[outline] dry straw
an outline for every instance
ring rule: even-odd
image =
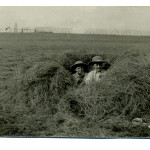
[[[70,66],[77,60],[81,60],[87,64],[95,54],[88,54],[86,51],[81,53],[77,52],[73,53],[68,53],[52,58],[45,57],[41,58],[37,58],[26,62],[20,67],[14,76],[9,82],[9,86],[1,96],[2,100],[1,101],[2,109],[5,115],[5,120],[8,120],[10,127],[11,128],[2,134],[12,134],[12,129],[16,131],[15,135],[30,135],[53,136],[57,135],[68,136],[72,135],[77,136],[83,136],[84,134],[88,137],[95,137],[99,136],[104,137],[109,135],[104,126],[111,117],[121,121],[121,118],[125,118],[126,122],[121,128],[127,127],[130,120],[135,117],[142,117],[150,114],[150,105],[149,101],[150,87],[150,82],[149,75],[150,77],[149,61],[146,57],[137,52],[131,51],[118,57],[114,54],[104,55],[103,53],[99,53],[103,58],[104,60],[108,61],[111,65],[107,72],[106,76],[103,77],[99,83],[95,83],[89,86],[86,86],[79,88],[74,87],[74,81],[70,72],[69,71]],[[15,120],[13,127],[10,125],[11,117]],[[107,128],[112,130],[113,120]],[[117,130],[116,125],[114,130]],[[127,131],[131,131],[131,127],[130,129]]]

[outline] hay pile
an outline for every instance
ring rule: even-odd
[[[69,71],[65,70],[61,65],[57,63],[52,61],[48,61],[44,62],[40,61],[41,62],[33,62],[33,64],[27,69],[23,73],[19,72],[11,81],[11,86],[7,92],[9,94],[14,94],[12,100],[12,98],[6,101],[9,101],[17,103],[23,100],[25,104],[31,108],[36,107],[36,108],[41,107],[45,108],[49,107],[53,108],[52,104],[53,105],[54,105],[59,102],[58,101],[61,96],[65,94],[65,93],[69,87],[73,86],[74,82],[74,81]]]
[[[94,85],[88,86],[83,87],[85,88],[78,89],[77,88],[75,92],[69,92],[63,99],[67,101],[69,101],[66,99],[73,99],[76,101],[80,101],[81,105],[84,103],[86,105],[81,109],[85,109],[86,113],[84,114],[89,114],[91,109],[86,109],[85,107],[89,108],[92,106],[93,111],[92,111],[90,115],[94,116],[95,113],[95,117],[100,115],[104,113],[108,113],[106,114],[113,113],[119,115],[125,115],[133,117],[136,116],[140,116],[145,113],[149,112],[150,104],[149,105],[150,83],[150,72],[149,63],[146,64],[146,60],[142,60],[144,58],[136,55],[131,55],[131,53],[129,57],[129,55],[122,57],[118,58],[113,65],[107,72],[106,76],[98,83]]]
[[[134,117],[138,117],[142,118],[149,115],[150,113],[150,66],[149,61],[147,60],[137,52],[136,53],[132,52],[120,57],[115,61],[113,65],[107,72],[106,76],[98,83],[80,88],[73,91],[69,91],[66,95],[63,96],[59,104],[59,111],[62,111],[65,115],[66,113],[73,117],[81,119],[79,124],[74,128],[77,132],[80,125],[84,124],[84,129],[88,129],[90,127],[92,131],[98,124],[101,128],[102,123],[103,125],[109,119],[113,117],[117,117],[116,119],[120,120],[125,117],[127,122],[130,122]],[[108,128],[112,130],[113,125],[111,122]],[[137,134],[132,134],[134,135],[128,134],[131,136],[137,136]],[[131,129],[126,130],[128,132],[132,130],[132,126]],[[70,129],[69,132],[70,133],[72,129]],[[125,125],[127,129],[128,126]],[[80,135],[84,133],[81,132]],[[133,132],[136,133],[136,131]],[[122,124],[124,127],[123,123]],[[141,135],[143,134],[138,134]],[[80,129],[81,130],[81,126]]]
[[[137,52],[132,51],[117,57],[114,55],[108,55],[100,54],[100,55],[112,65],[107,68],[106,67],[107,73],[101,81],[92,85],[79,88],[74,88],[74,81],[70,72],[69,71],[70,67],[75,61],[80,60],[86,63],[90,61],[92,57],[99,54],[78,53],[79,52],[71,53],[66,53],[60,56],[56,57],[54,62],[51,58],[38,59],[25,63],[10,82],[9,86],[6,91],[2,96],[3,100],[1,102],[3,112],[5,112],[5,118],[9,119],[7,124],[12,124],[16,133],[14,135],[58,136],[83,137],[110,137],[114,136],[116,132],[123,132],[125,128],[127,133],[119,134],[117,135],[124,136],[128,135],[131,136],[130,131],[137,132],[132,130],[132,126],[129,126],[131,120],[135,117],[143,117],[150,114],[150,71],[150,62],[142,55]],[[12,131],[11,128],[8,132],[2,133],[5,134],[12,135]],[[10,123],[12,119],[15,122]],[[127,129],[128,125],[130,128]]]
[[[2,111],[6,114],[2,115],[9,120],[9,125],[11,120],[15,120],[14,124],[17,129],[15,135],[25,135],[29,134],[31,135],[42,134],[39,132],[41,126],[45,126],[46,119],[51,117],[53,115],[57,112],[57,105],[62,95],[64,95],[68,89],[74,85],[74,81],[70,72],[65,69],[59,63],[52,61],[48,59],[46,60],[41,60],[41,58],[23,64],[20,69],[18,69],[16,73],[12,79],[7,83],[8,85],[5,91],[1,96]],[[40,124],[35,131],[34,126],[38,126],[37,119]],[[11,131],[8,131],[8,134],[11,134]],[[28,128],[27,131],[23,128]],[[3,135],[6,134],[1,131]],[[43,116],[45,119],[43,122]]]

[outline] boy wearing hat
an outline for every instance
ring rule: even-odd
[[[87,67],[88,68],[86,64],[81,61],[76,61],[78,62],[74,62],[76,63],[71,66],[71,71],[73,74],[73,76],[77,84],[78,85],[82,83],[83,85],[86,75],[88,74],[84,72],[87,71]]]
[[[92,61],[88,64],[93,67],[93,70],[89,72],[85,80],[86,85],[87,84],[95,82],[100,81],[100,80],[106,73],[103,68],[104,68],[106,64],[105,60],[104,62],[100,56],[97,56],[93,57]]]

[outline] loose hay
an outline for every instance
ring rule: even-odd
[[[150,80],[149,75],[150,77],[150,72],[149,63],[142,57],[138,54],[129,54],[117,59],[112,67],[108,71],[106,75],[100,82],[95,84],[70,91],[63,97],[59,104],[59,110],[63,113],[67,113],[77,118],[84,117],[80,123],[81,125],[85,120],[86,128],[90,128],[87,126],[90,125],[92,129],[99,121],[103,124],[103,120],[115,116],[121,118],[125,116],[129,123],[131,118],[138,117],[144,117],[144,115],[150,114]],[[133,136],[138,137],[134,133]],[[145,62],[143,66],[143,61]]]
[[[20,122],[24,122],[22,126],[26,126],[26,128],[30,128],[32,123],[32,127],[35,123],[36,125],[36,119],[32,118],[33,114],[37,117],[39,118],[40,116],[47,115],[47,117],[53,114],[54,115],[57,111],[57,104],[59,101],[61,96],[65,94],[68,88],[73,86],[74,82],[74,81],[69,71],[65,70],[61,65],[55,62],[51,61],[47,60],[49,61],[41,62],[42,61],[36,62],[32,62],[29,67],[25,67],[26,69],[22,72],[17,72],[15,76],[9,82],[9,88],[3,93],[1,102],[3,110],[7,116],[12,116],[10,117],[16,116],[15,121],[16,121],[15,125],[20,129],[23,127],[19,126]],[[23,115],[29,115],[33,120],[33,122],[27,124],[24,119]],[[30,130],[25,130],[23,134],[19,132],[21,130],[17,130],[16,135],[18,132],[22,135],[28,134]],[[33,135],[37,132],[38,128],[37,130],[33,130]]]
[[[86,86],[79,88],[74,88],[74,81],[69,71],[71,64],[78,60],[82,60],[86,63],[90,61],[92,57],[97,54],[89,54],[85,53],[66,53],[58,57],[55,62],[50,59],[42,59],[34,61],[24,65],[24,69],[18,72],[11,81],[10,87],[3,94],[2,109],[7,115],[7,113],[16,118],[15,119],[16,134],[28,135],[35,124],[36,128],[31,135],[39,135],[54,136],[52,135],[61,136],[70,136],[73,134],[80,137],[84,135],[88,137],[103,137],[112,136],[110,132],[113,134],[119,130],[126,129],[126,125],[113,124],[116,120],[108,123],[110,124],[105,128],[106,121],[113,117],[121,120],[122,116],[126,120],[127,124],[130,124],[130,120],[135,117],[141,117],[150,114],[150,78],[149,80],[150,72],[149,61],[145,59],[145,56],[141,56],[139,53],[130,52],[117,58],[115,55],[110,56],[102,55],[105,60],[106,60],[113,65],[108,69],[106,74],[99,83],[92,84],[91,86]],[[24,114],[29,115],[32,122],[29,123],[23,120],[25,119]],[[40,129],[36,124],[38,116],[45,116],[45,123],[42,119],[38,118]],[[48,131],[46,132],[41,132],[42,128]],[[102,133],[107,129],[108,133],[106,134]],[[21,121],[22,126],[18,125]],[[23,127],[27,127],[25,131]],[[128,131],[133,129],[131,127]],[[123,135],[126,136],[127,132]]]
[[[11,92],[16,91],[14,92],[15,96],[14,100],[17,104],[18,101],[22,101],[23,97],[25,100],[24,102],[29,106],[32,107],[30,108],[37,107],[34,109],[38,109],[40,107],[46,108],[48,107],[52,109],[54,109],[55,104],[58,103],[60,96],[64,94],[69,87],[73,85],[73,80],[71,74],[67,71],[60,65],[58,63],[52,62],[38,62],[26,70],[26,72],[22,74],[17,78],[14,79],[15,89],[10,89]]]

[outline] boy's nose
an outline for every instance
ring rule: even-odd
[[[82,69],[79,69],[80,72],[82,72]]]

